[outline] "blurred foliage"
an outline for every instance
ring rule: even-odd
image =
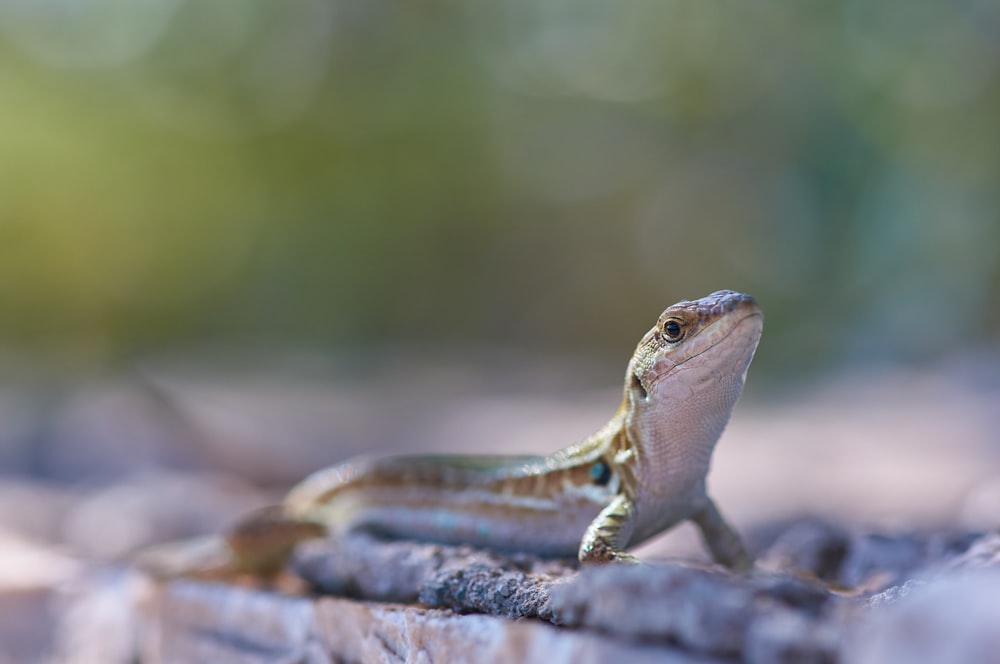
[[[446,0],[240,0],[0,0],[0,334],[7,349],[78,354],[103,360],[207,344],[343,347],[400,343],[441,346],[487,344],[586,349],[619,358],[665,305],[727,287],[756,294],[769,314],[762,364],[798,370],[875,357],[916,361],[952,348],[991,343],[1000,335],[1000,4],[993,0],[778,3],[559,0],[454,2]]]

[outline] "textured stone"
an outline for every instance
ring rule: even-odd
[[[767,611],[761,612],[756,616],[747,632],[742,652],[742,659],[750,664],[831,664],[837,660],[844,624],[833,620],[817,620],[804,613],[784,607],[774,607]]]
[[[83,569],[78,561],[47,548],[42,544],[0,530],[0,662],[36,662],[50,647],[57,627],[58,603],[58,587],[77,578]]]
[[[979,536],[963,551],[946,560],[943,565],[947,569],[1000,568],[1000,533],[992,532]]]
[[[296,572],[323,593],[383,601],[412,602],[419,600],[429,607],[446,608],[463,613],[485,613],[510,617],[548,617],[548,588],[552,581],[575,570],[575,562],[542,559],[524,554],[506,555],[474,548],[379,540],[361,533],[340,538],[310,542],[298,548],[293,563]]]
[[[940,532],[927,534],[917,533],[891,534],[871,533],[856,533],[852,535],[848,551],[836,581],[847,587],[881,587],[900,582],[916,574],[923,568],[962,553],[979,537],[979,533]]]
[[[687,650],[723,656],[737,656],[744,652],[752,641],[759,652],[786,651],[807,654],[821,661],[830,654],[836,644],[815,635],[825,613],[825,605],[836,600],[830,594],[789,577],[778,580],[768,574],[746,577],[733,576],[726,573],[671,565],[586,567],[574,580],[552,587],[552,606],[557,620],[566,625],[586,627],[633,640],[676,642]],[[781,619],[800,628],[792,631],[775,622]]]
[[[875,603],[864,619],[855,621],[853,632],[846,642],[843,661],[859,664],[880,664],[884,662],[906,662],[910,664],[978,664],[997,661],[1000,648],[1000,569],[956,570],[924,583],[911,584],[895,594],[894,600]]]
[[[140,627],[138,618],[140,610],[149,599],[152,586],[143,576],[120,568],[95,568],[88,574],[60,587],[58,602],[59,628],[52,643],[51,664],[131,664],[135,662],[140,640],[144,632]]]
[[[805,520],[792,525],[779,535],[757,562],[763,569],[813,577],[847,588],[879,590],[904,581],[921,569],[933,563],[947,560],[966,551],[981,534],[950,531],[930,533],[877,533],[846,529],[834,524],[813,520]]]
[[[155,583],[133,574],[109,571],[74,586],[63,606],[56,661],[149,662],[417,662],[484,661],[545,663],[626,661],[787,663],[980,662],[984,653],[1000,652],[995,633],[1000,620],[1000,570],[996,565],[1000,537],[944,534],[873,537],[851,532],[845,535],[847,561],[853,546],[936,552],[915,578],[877,594],[843,596],[840,585],[764,570],[737,576],[715,569],[666,564],[618,565],[585,568],[523,556],[506,556],[460,547],[383,541],[360,535],[337,541],[317,541],[300,551],[295,564],[315,581],[360,597],[404,597],[457,610],[324,596],[316,597],[185,580]],[[872,555],[878,577],[897,577],[900,569],[877,569],[877,560],[909,568],[910,555]],[[538,619],[511,620],[503,616],[547,617],[559,627]]]
[[[46,651],[54,637],[55,621],[55,611],[53,607],[53,594],[50,589],[36,588],[34,589],[0,590],[0,662],[8,663],[37,661],[38,657]]]
[[[329,598],[290,597],[213,584],[178,582],[158,587],[144,614],[144,643],[140,654],[144,663],[161,664],[172,662],[256,663],[273,662],[527,662],[603,664],[612,661],[678,664],[709,664],[718,660],[688,654],[669,646],[622,643],[597,635],[561,629],[535,621],[512,621],[490,616],[460,616],[448,611]]]
[[[792,573],[806,573],[817,578],[832,581],[838,578],[850,544],[849,533],[843,528],[831,523],[817,520],[804,520],[793,524],[779,534],[775,540],[759,558],[756,564],[761,568]]]
[[[482,564],[476,564],[466,567],[448,566],[423,582],[418,599],[427,606],[449,608],[458,612],[483,613],[511,618],[534,617],[549,619],[553,617],[549,599],[552,579],[522,572],[499,569]]]

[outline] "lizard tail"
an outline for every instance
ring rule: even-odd
[[[271,506],[253,512],[234,526],[223,536],[208,536],[159,545],[141,551],[133,558],[136,566],[156,578],[186,577],[216,580],[228,579],[247,574],[260,578],[272,578],[281,572],[296,545],[303,541],[324,536],[327,530],[321,525],[288,517],[280,506]]]

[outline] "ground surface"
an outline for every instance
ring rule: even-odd
[[[296,661],[266,654],[312,652],[304,661],[326,661],[344,643],[344,660],[382,648],[405,659],[443,661],[442,643],[458,648],[463,634],[500,660],[513,652],[565,656],[619,647],[639,661],[668,652],[679,661],[766,660],[782,648],[811,653],[821,661],[871,661],[880,648],[916,643],[906,621],[930,621],[918,636],[977,644],[975,616],[996,616],[990,532],[1000,511],[1000,374],[995,363],[969,360],[942,372],[852,374],[769,398],[749,392],[719,446],[710,478],[712,494],[762,558],[764,570],[747,580],[696,567],[704,558],[692,529],[685,527],[638,550],[645,560],[666,562],[644,568],[648,578],[617,578],[614,571],[581,575],[566,569],[533,570],[525,561],[471,560],[467,551],[434,554],[445,567],[420,569],[420,547],[405,554],[382,542],[359,546],[382,565],[341,569],[351,557],[313,549],[299,557],[301,569],[326,590],[377,599],[377,603],[294,597],[203,584],[153,585],[124,571],[128,553],[150,543],[219,530],[249,509],[274,501],[283,487],[308,471],[359,452],[434,451],[549,452],[587,434],[614,410],[618,389],[580,388],[605,381],[564,372],[512,366],[489,372],[490,381],[457,368],[397,366],[362,383],[270,371],[267,377],[163,369],[55,392],[6,389],[0,400],[0,661],[126,661],[137,648],[151,661],[198,661],[171,647],[218,647],[244,661]],[[292,616],[262,650],[238,630],[282,608]],[[357,632],[332,640],[331,615],[352,616]],[[708,629],[711,643],[734,624],[737,635],[721,649],[698,640],[697,629]],[[408,572],[410,589],[398,596],[385,569]],[[650,625],[621,617],[643,607],[667,621]],[[186,617],[198,615],[202,641],[181,639]],[[959,620],[935,613],[908,614],[947,605],[955,617],[974,606],[974,616]],[[481,613],[536,616],[514,621]],[[727,613],[730,604],[751,612]],[[937,653],[925,643],[920,654]]]

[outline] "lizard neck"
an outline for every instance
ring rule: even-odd
[[[743,374],[714,375],[686,372],[682,369],[660,384],[649,399],[632,399],[623,422],[626,437],[635,451],[634,472],[644,493],[658,496],[681,495],[703,490],[705,477],[709,469],[712,452],[729,419],[743,386]]]

